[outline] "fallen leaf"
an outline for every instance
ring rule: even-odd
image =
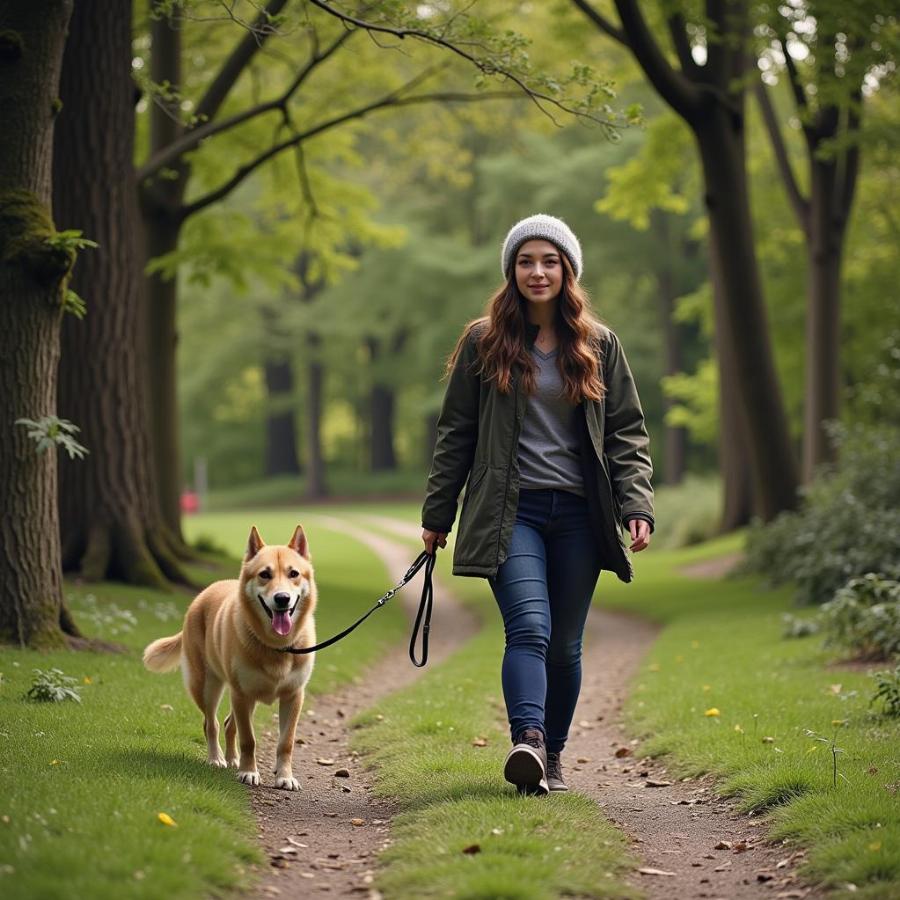
[[[842,684],[838,683],[839,684],[831,684],[829,687],[830,692],[833,694],[839,695],[842,689]]]
[[[774,737],[769,736],[765,736],[761,739],[763,743],[774,743],[775,740]]]
[[[159,812],[158,815],[158,821],[167,826],[173,827],[177,827],[177,823],[165,812]]]
[[[667,876],[672,877],[676,876],[677,873],[653,868],[639,868],[638,872],[645,875],[662,876]]]
[[[615,757],[622,758],[630,755],[632,751],[630,748],[622,746],[618,748],[615,752]]]
[[[485,747],[488,743],[486,739],[482,737],[477,737],[472,742],[472,746],[479,747]]]
[[[720,712],[718,708],[712,707],[714,708],[707,709],[704,714],[707,717],[720,717]]]
[[[585,757],[578,757],[576,761],[579,764],[586,764],[590,762],[591,761],[589,758]]]
[[[481,848],[479,844],[475,843],[463,848],[462,852],[466,854],[473,855],[481,852]]]
[[[316,760],[317,764],[324,766],[329,766],[334,764],[334,760],[330,758],[317,758]]]

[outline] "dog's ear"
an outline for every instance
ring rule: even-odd
[[[265,545],[255,525],[251,527],[251,529],[248,541],[247,549],[245,557],[245,561],[250,561]]]
[[[303,529],[301,525],[297,525],[288,546],[294,550],[307,560],[310,558],[309,551],[309,545]]]

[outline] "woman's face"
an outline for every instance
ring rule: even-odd
[[[530,302],[539,304],[554,301],[559,295],[562,288],[564,273],[560,252],[552,242],[538,239],[528,241],[521,246],[516,254],[515,269],[516,283],[521,294]]]

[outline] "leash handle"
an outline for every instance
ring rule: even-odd
[[[420,602],[412,632],[409,647],[409,657],[414,666],[421,667],[426,666],[428,655],[428,642],[433,604],[433,572],[436,561],[436,550],[431,555],[424,551],[422,555],[426,556],[424,579]],[[421,627],[422,661],[416,659],[416,642]]]
[[[327,647],[346,637],[373,613],[380,608],[411,580],[425,564],[425,577],[419,607],[414,625],[409,651],[411,660],[418,668],[427,664],[428,648],[428,635],[433,604],[433,586],[432,575],[436,559],[436,551],[431,555],[424,549],[410,566],[401,580],[389,590],[359,619],[341,632],[326,640],[311,647],[299,648],[290,647],[279,648],[279,652],[286,652],[298,655],[311,653]],[[421,626],[422,632],[422,662],[417,661],[414,650],[416,639]]]

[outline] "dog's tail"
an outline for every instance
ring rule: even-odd
[[[175,635],[159,639],[148,645],[144,651],[143,660],[145,667],[152,671],[160,673],[171,671],[178,667],[180,660],[182,645],[182,631]]]

